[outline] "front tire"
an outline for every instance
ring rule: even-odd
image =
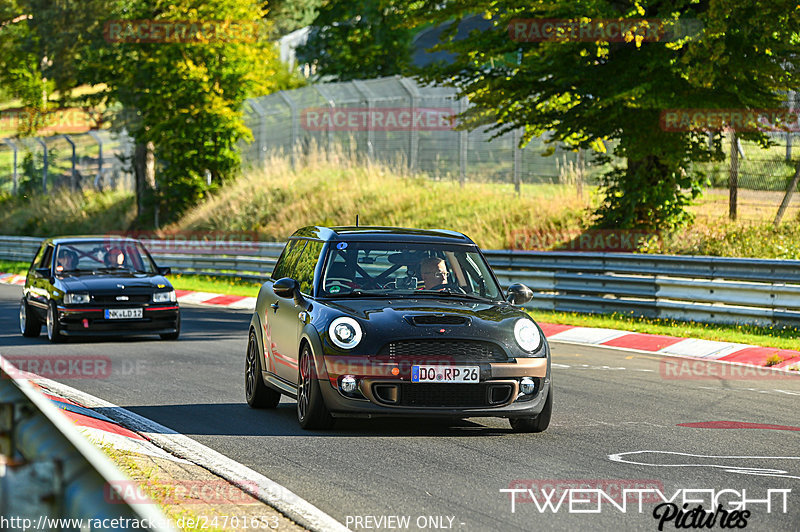
[[[262,378],[262,372],[260,364],[260,352],[255,332],[251,330],[248,345],[245,364],[245,389],[246,401],[251,408],[259,408],[274,409],[280,401],[281,395],[280,393],[265,385]]]
[[[306,430],[323,430],[331,428],[335,422],[324,402],[310,347],[304,343],[299,362],[297,394],[297,415],[300,426]]]
[[[537,416],[521,418],[510,418],[509,420],[512,430],[519,433],[537,433],[542,432],[548,428],[551,417],[552,409],[553,386],[551,382],[548,391],[548,395],[545,401],[545,404],[541,412]]]
[[[20,329],[23,336],[32,338],[40,336],[42,324],[38,315],[30,309],[24,296],[20,303],[19,315]]]
[[[50,301],[48,308],[46,319],[47,339],[52,343],[62,343],[65,339],[61,334],[61,327],[57,318],[57,309],[54,301]]]

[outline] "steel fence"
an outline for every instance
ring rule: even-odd
[[[113,133],[108,130],[99,130],[76,134],[63,134],[44,137],[0,138],[0,191],[13,194],[40,191],[44,192],[63,187],[79,190],[90,188],[100,190],[120,187],[133,191],[134,182],[129,160],[133,150],[132,139],[125,133]]]
[[[591,253],[488,250],[484,253],[504,288],[515,282],[525,283],[534,291],[534,299],[527,307],[536,309],[588,313],[625,313],[639,316],[708,322],[800,326],[800,260],[726,258],[701,256],[677,256],[617,253]],[[183,252],[177,240],[143,240],[159,264],[172,267],[174,273],[234,276],[255,280],[268,278],[283,247],[281,243],[253,242],[244,247],[240,241],[229,243],[235,253],[203,252],[197,250],[197,241],[187,241]],[[0,259],[30,261],[42,239],[4,236],[0,238]]]

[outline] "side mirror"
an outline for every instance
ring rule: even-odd
[[[511,304],[519,306],[529,302],[533,297],[533,292],[526,285],[519,283],[514,283],[509,286],[507,292],[507,299]]]
[[[273,285],[273,291],[278,297],[285,298],[292,298],[295,293],[299,290],[299,285],[297,281],[291,278],[286,277],[278,280]]]
[[[171,273],[171,267],[158,267],[158,273],[163,276],[167,275]]]
[[[35,271],[35,276],[38,278],[49,278],[51,275],[51,269],[46,267],[42,268],[36,268]]]

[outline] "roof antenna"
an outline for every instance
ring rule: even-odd
[[[356,214],[356,227],[359,227],[359,216],[360,215]]]

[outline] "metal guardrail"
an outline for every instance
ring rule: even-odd
[[[537,309],[589,313],[619,312],[655,318],[668,318],[706,322],[729,322],[767,325],[780,324],[800,326],[800,261],[730,258],[698,256],[672,256],[622,253],[592,253],[489,250],[483,251],[503,286],[519,281],[526,284],[534,291],[534,298],[528,307]],[[175,273],[233,276],[261,280],[269,276],[283,247],[281,243],[222,241],[143,240],[160,265],[172,267]],[[41,240],[37,238],[0,236],[0,259],[30,261]]]
[[[0,529],[5,530],[52,530],[81,529],[126,530],[134,527],[157,531],[173,531],[170,523],[156,505],[143,502],[129,502],[112,487],[129,485],[131,481],[126,478],[103,453],[80,434],[72,423],[42,394],[21,376],[13,364],[0,355],[0,452],[6,459],[0,459]],[[81,521],[68,524],[69,519]]]

